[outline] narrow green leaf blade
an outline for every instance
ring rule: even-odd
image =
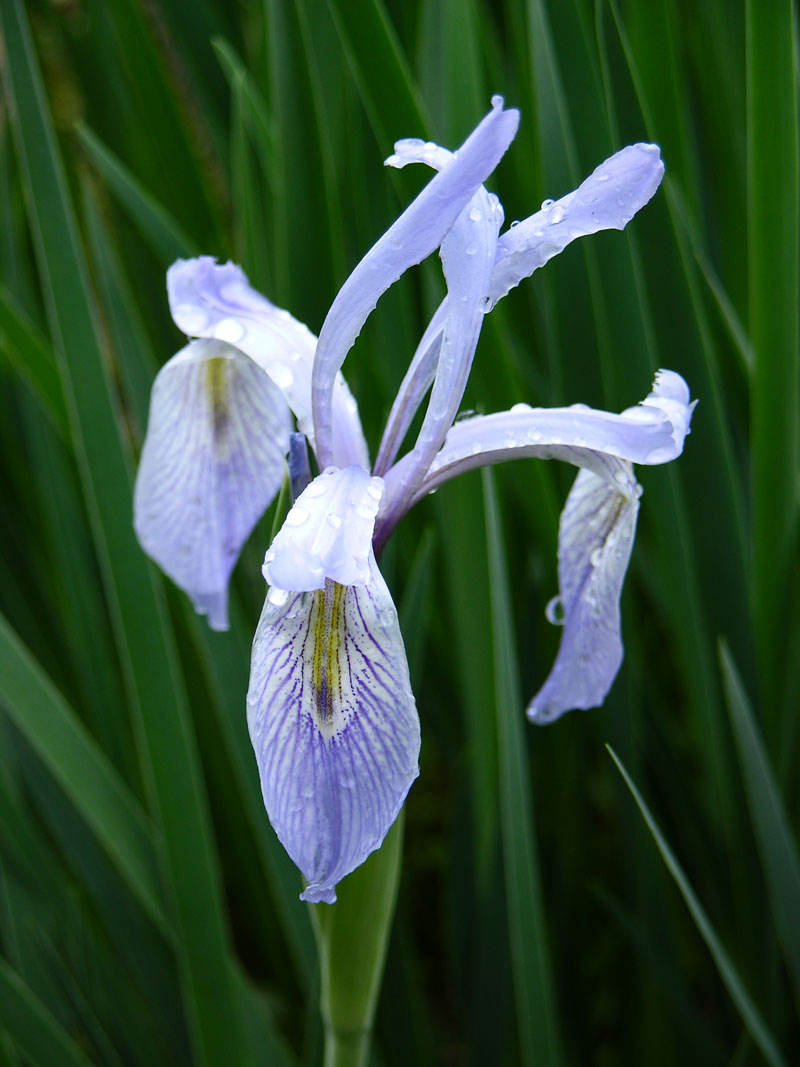
[[[754,487],[753,540],[754,557],[753,578],[754,618],[763,696],[772,719],[782,713],[781,691],[789,594],[786,578],[793,551],[797,520],[798,388],[800,365],[798,313],[800,302],[800,180],[796,56],[796,5],[790,0],[778,0],[771,4],[748,0],[746,9],[748,181],[748,237],[750,338],[754,355],[751,416]],[[770,720],[767,732],[771,745],[779,742],[779,723]]]
[[[492,472],[486,469],[482,470],[486,515],[495,673],[495,710],[497,722],[501,828],[504,858],[509,929],[522,1063],[545,1063],[554,1067],[562,1062],[551,961],[548,947],[533,818],[533,803],[526,752],[523,705],[514,658],[515,645],[502,531]]]
[[[45,1067],[92,1067],[91,1062],[14,969],[4,960],[0,958],[0,1022],[14,1043],[24,1053],[29,1063]]]
[[[800,860],[785,808],[776,784],[760,731],[728,646],[723,642],[718,649],[727,703],[745,785],[747,800],[762,861],[780,938],[792,976],[797,1003],[800,1008]]]
[[[667,842],[639,791],[619,758],[611,747],[606,746],[633,797],[664,861],[679,890],[702,937],[706,944],[723,981],[744,1023],[756,1044],[771,1067],[786,1067],[786,1062],[774,1038],[748,993],[676,857]]]
[[[161,895],[147,822],[135,800],[80,721],[4,618],[0,614],[0,703],[51,772],[103,844],[147,911],[163,930],[169,929],[162,910]]]
[[[77,456],[132,706],[137,715],[147,782],[163,832],[164,856],[175,901],[186,1004],[200,1062],[248,1062],[243,1047],[239,1012],[231,982],[230,958],[221,906],[219,879],[195,743],[188,721],[183,686],[178,674],[174,646],[153,572],[137,545],[132,529],[130,460],[100,346],[80,241],[24,9],[18,0],[0,7],[7,54],[6,74],[15,121],[14,129],[45,300],[55,347],[63,362]]]

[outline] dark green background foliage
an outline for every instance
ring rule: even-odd
[[[377,1021],[374,1064],[777,1064],[800,1056],[800,876],[796,852],[800,603],[797,557],[797,200],[796,31],[791,4],[718,0],[439,0],[266,0],[228,4],[213,0],[2,0],[4,94],[0,106],[0,951],[0,1062],[11,1064],[315,1064],[321,1055],[315,948],[299,880],[265,819],[244,720],[249,644],[265,589],[259,567],[275,516],[272,508],[255,532],[235,573],[232,632],[213,635],[138,550],[131,528],[130,490],[155,370],[184,342],[168,317],[163,273],[175,256],[203,252],[241,263],[256,286],[316,331],[347,273],[426,180],[421,168],[384,171],[395,138],[419,135],[455,147],[500,93],[523,113],[518,137],[490,182],[511,220],[566,192],[613,150],[639,139],[660,143],[668,172],[662,190],[626,231],[582,240],[509,296],[486,321],[464,407],[489,412],[520,402],[626,407],[645,397],[657,366],[681,371],[700,400],[684,456],[669,467],[640,470],[644,506],[623,602],[626,661],[604,709],[572,713],[548,729],[528,726],[522,710],[550,667],[559,639],[542,610],[556,590],[556,522],[573,472],[528,460],[448,486],[404,521],[383,560],[399,608],[423,727],[422,772],[407,801],[403,876]],[[435,259],[391,289],[366,326],[345,366],[373,449],[396,387],[443,286]],[[604,745],[610,743],[640,792],[641,811]]]

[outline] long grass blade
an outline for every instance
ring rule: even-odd
[[[18,0],[1,6],[6,46],[8,87],[14,104],[16,145],[29,196],[28,207],[52,334],[67,378],[71,418],[87,501],[133,707],[137,713],[145,757],[146,775],[163,832],[164,852],[183,945],[186,1002],[200,1060],[207,1062],[246,1061],[240,1045],[241,1029],[230,982],[229,961],[215,862],[194,741],[187,720],[183,688],[177,676],[173,648],[152,573],[136,543],[131,529],[130,464],[120,433],[96,326],[77,230],[24,11]]]
[[[102,842],[150,916],[166,931],[168,927],[163,911],[159,882],[146,819],[135,800],[86,730],[5,620],[0,615],[0,703]]]
[[[91,1063],[80,1047],[62,1027],[13,968],[4,960],[0,958],[0,1023],[6,1030],[9,1036],[31,1064],[64,1067],[91,1067]]]
[[[502,530],[491,470],[482,471],[485,504],[495,673],[495,707],[497,724],[501,830],[504,856],[508,914],[521,1058],[526,1064],[545,1063],[555,1066],[562,1061],[555,1000],[533,820],[533,803],[525,745],[523,706],[514,658],[514,637]]]
[[[729,713],[744,781],[748,805],[766,877],[776,923],[793,981],[796,1001],[800,1009],[800,860],[785,806],[780,795],[760,731],[732,656],[725,643],[721,643],[719,651],[720,662]]]
[[[786,578],[795,543],[797,523],[797,457],[798,453],[800,345],[798,318],[800,303],[800,162],[798,140],[797,8],[790,0],[782,0],[770,5],[748,0],[746,7],[748,186],[749,316],[750,338],[755,356],[751,414],[754,483],[753,544],[753,583],[754,619],[764,708],[769,710],[766,739],[772,748],[781,738],[786,621],[790,600]]]
[[[660,853],[684,900],[695,923],[712,957],[722,979],[748,1031],[767,1062],[773,1067],[786,1067],[786,1061],[759,1011],[753,1002],[675,855],[664,837],[642,796],[619,758],[611,747],[607,746],[608,750],[637,805]]]

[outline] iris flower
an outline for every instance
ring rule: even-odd
[[[191,341],[163,369],[155,382],[149,424],[136,487],[135,524],[142,546],[189,595],[214,628],[225,628],[228,579],[242,545],[281,482],[293,416],[313,451],[319,474],[300,491],[266,554],[262,572],[269,586],[253,646],[247,710],[266,808],[277,834],[308,883],[302,900],[334,902],[336,884],[381,844],[418,772],[420,730],[397,613],[375,558],[393,529],[413,505],[454,476],[482,465],[526,457],[561,459],[580,468],[561,517],[558,550],[559,597],[547,614],[564,625],[556,664],[526,712],[532,721],[545,724],[568,710],[601,704],[622,662],[619,597],[632,548],[641,491],[632,464],[664,464],[681,454],[693,407],[686,384],[675,371],[659,371],[649,396],[620,415],[576,405],[549,410],[516,403],[510,410],[456,421],[484,316],[508,291],[577,238],[607,228],[622,229],[655,192],[664,173],[658,147],[644,143],[626,147],[603,163],[575,190],[500,234],[504,211],[484,184],[516,134],[519,115],[495,97],[490,111],[456,153],[422,140],[400,140],[388,165],[426,164],[438,172],[354,269],[333,302],[318,338],[251,288],[240,268],[204,257],[175,263],[167,275],[172,318]],[[375,461],[371,465],[355,402],[340,373],[346,355],[380,296],[408,269],[438,249],[448,292],[419,343],[391,410]],[[428,405],[414,446],[397,459],[413,417],[430,391]]]

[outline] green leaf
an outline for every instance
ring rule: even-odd
[[[744,781],[748,805],[762,861],[777,928],[793,981],[796,1001],[800,1009],[800,860],[785,807],[778,789],[762,737],[731,654],[725,643],[721,642],[719,649],[720,662],[729,713]]]
[[[524,714],[514,656],[515,642],[502,530],[492,472],[487,468],[482,471],[486,516],[487,545],[491,596],[491,619],[495,675],[495,712],[497,725],[500,814],[510,940],[516,999],[521,1061],[528,1064],[545,1063],[554,1067],[562,1061],[555,996],[534,828],[533,803],[527,758]]]
[[[112,193],[137,227],[165,268],[178,258],[196,255],[197,250],[193,242],[164,208],[141,184],[122,163],[92,131],[80,124],[76,130],[82,144]]]
[[[6,961],[0,958],[0,1021],[15,1044],[31,1064],[44,1067],[92,1067],[91,1062],[18,974]]]
[[[69,441],[69,423],[63,388],[57,364],[51,346],[19,307],[12,294],[0,283],[0,334],[5,335],[4,354],[16,373],[26,381],[59,434],[65,441]]]
[[[800,424],[797,389],[800,370],[800,338],[797,331],[800,300],[800,165],[798,139],[797,12],[793,0],[778,0],[768,6],[756,0],[746,0],[747,142],[747,208],[749,324],[754,357],[751,414],[753,470],[753,579],[754,619],[764,708],[768,710],[767,736],[771,746],[780,742],[787,619],[790,599],[786,576],[796,548],[798,428]]]
[[[765,1022],[749,995],[678,861],[663,835],[644,800],[621,761],[612,748],[607,746],[609,752],[633,797],[670,873],[673,878],[712,957],[722,979],[747,1029],[766,1060],[773,1067],[786,1067],[786,1062]]]
[[[13,631],[4,617],[0,614],[0,702],[103,844],[149,914],[164,932],[169,928],[162,909],[161,895],[147,821],[135,800],[80,721]]]
[[[195,742],[189,726],[183,686],[177,672],[174,646],[152,570],[137,545],[132,531],[130,457],[111,391],[97,329],[77,228],[24,12],[19,0],[1,6],[7,56],[6,75],[14,106],[17,149],[28,195],[28,208],[54,346],[63,362],[78,460],[121,659],[139,732],[146,781],[163,834],[164,856],[174,899],[182,955],[185,998],[199,1058],[212,1065],[227,1060],[244,1063],[239,1014],[231,986],[230,959],[222,912],[218,876]]]

